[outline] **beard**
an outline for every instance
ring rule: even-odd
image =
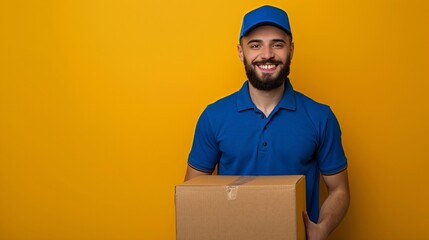
[[[271,59],[266,60],[262,61],[255,61],[252,63],[248,63],[246,57],[244,57],[244,64],[247,77],[252,86],[259,90],[267,91],[275,89],[283,85],[283,84],[288,78],[290,71],[290,61],[291,63],[290,57],[287,57],[286,62],[280,70],[279,74],[275,77],[270,77],[270,74],[262,73],[262,79],[258,76],[255,70],[257,64],[274,64],[279,65],[283,63],[277,60]]]

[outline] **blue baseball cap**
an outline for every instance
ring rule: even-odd
[[[290,25],[287,13],[281,9],[268,5],[266,5],[255,9],[249,12],[244,16],[240,34],[240,39],[247,34],[252,30],[257,27],[265,25],[270,25],[275,26],[283,30],[292,36]]]

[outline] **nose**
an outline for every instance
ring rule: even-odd
[[[272,48],[268,47],[266,47],[262,48],[261,58],[262,57],[264,59],[270,59],[274,57],[274,52]]]

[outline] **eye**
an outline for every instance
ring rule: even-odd
[[[272,46],[277,49],[285,47],[284,46],[284,44],[282,43],[276,43]]]
[[[261,47],[261,45],[259,44],[252,44],[248,46],[252,49],[260,49]]]

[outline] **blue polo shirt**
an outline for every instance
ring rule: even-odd
[[[343,149],[341,139],[341,131],[336,117],[328,106],[318,103],[298,92],[294,91],[290,82],[286,81],[284,95],[271,114],[267,117],[255,106],[250,97],[247,80],[239,91],[210,105],[204,110],[197,123],[192,149],[189,155],[188,164],[195,169],[206,172],[212,172],[218,163],[218,175],[241,175],[246,176],[269,175],[294,175],[301,174],[306,176],[307,210],[312,221],[317,222],[319,211],[319,179],[320,173],[327,175],[338,173],[347,167],[347,161]]]

